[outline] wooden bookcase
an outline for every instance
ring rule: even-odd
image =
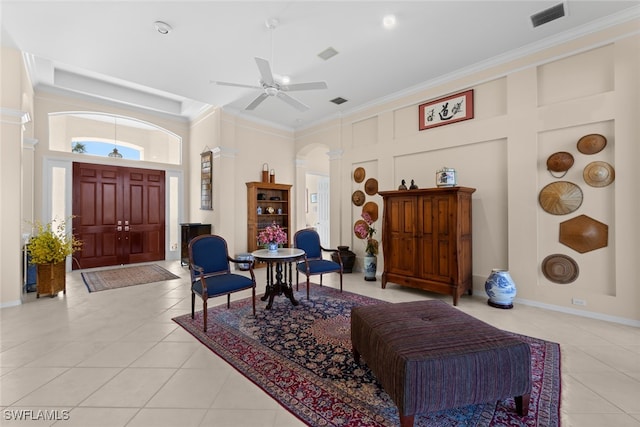
[[[384,271],[382,277],[382,288],[386,287],[387,282],[453,296],[453,304],[456,306],[459,298],[465,291],[472,294],[472,194],[476,189],[463,187],[443,187],[438,188],[379,192],[384,202],[384,214],[382,232],[382,241],[384,253]]]
[[[274,222],[282,227],[287,233],[288,241],[285,247],[290,247],[292,235],[291,225],[290,204],[290,192],[292,185],[260,182],[247,182],[247,246],[248,252],[252,252],[262,247],[257,244],[257,236],[259,232]]]

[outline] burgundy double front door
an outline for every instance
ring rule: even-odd
[[[73,232],[83,243],[82,250],[74,255],[78,262],[72,264],[75,269],[164,260],[165,256],[165,171],[81,163],[73,163]]]

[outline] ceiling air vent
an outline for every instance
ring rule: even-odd
[[[534,28],[552,21],[565,16],[565,3],[560,3],[556,5],[535,14],[531,16],[531,20]]]
[[[347,102],[347,100],[341,97],[338,97],[333,99],[329,102],[335,103],[333,104],[339,105],[343,103]]]
[[[324,60],[327,60],[338,54],[338,53],[334,48],[330,47],[326,49],[318,54],[318,56]]]

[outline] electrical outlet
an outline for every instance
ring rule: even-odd
[[[587,304],[586,300],[577,298],[572,298],[572,303],[573,305],[586,306]]]

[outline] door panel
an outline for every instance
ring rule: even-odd
[[[389,272],[400,274],[406,274],[411,271],[415,267],[416,257],[416,239],[414,238],[415,230],[415,220],[416,210],[415,199],[414,197],[392,199],[384,209],[389,209],[389,216],[390,220],[388,224],[389,229],[388,233],[389,239],[388,243],[389,254],[385,253],[385,264]]]
[[[128,262],[133,263],[153,261],[164,259],[165,217],[164,171],[125,168],[123,173],[125,204],[124,215],[124,233],[123,237],[128,250]]]
[[[164,247],[164,171],[78,163],[74,163],[73,172],[73,196],[74,232],[79,239],[83,241],[83,249],[76,255],[79,267],[74,262],[74,268],[85,268],[161,260],[165,258]]]

